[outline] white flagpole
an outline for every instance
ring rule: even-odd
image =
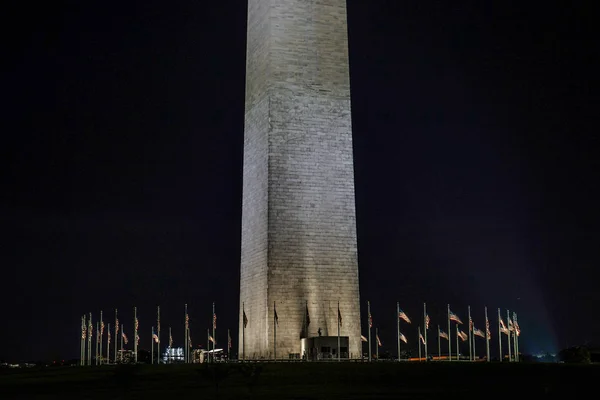
[[[99,363],[101,366],[102,362],[102,358],[103,332],[103,313],[104,312],[100,311],[100,331],[99,350]]]
[[[490,342],[489,344],[490,339],[489,338],[488,331],[491,331],[489,327],[489,323],[487,309],[487,305],[485,308],[486,332],[486,361],[489,362],[490,362]]]
[[[420,326],[418,326],[418,337],[417,341],[418,343],[418,347],[419,361],[420,363],[422,359],[421,348],[421,333]]]
[[[397,337],[398,357],[398,361],[399,363],[401,358],[400,343],[400,319],[399,314],[400,316],[399,302],[397,302],[397,310],[396,314],[397,324]]]
[[[503,361],[502,344],[502,339],[501,341],[502,336],[501,323],[500,324],[501,317],[500,308],[498,308],[498,324],[499,352],[499,361],[501,362]]]
[[[185,304],[185,312],[184,319],[185,323],[184,324],[185,328],[185,332],[184,347],[185,347],[184,354],[184,363],[188,363],[188,359],[189,347],[188,342],[189,338],[188,323],[188,315],[187,304]]]
[[[157,306],[157,339],[158,337],[157,344],[157,364],[160,364],[160,306]]]
[[[118,328],[119,328],[118,323],[118,312],[116,308],[115,311],[115,338],[114,359],[115,365],[117,362],[117,352]]]
[[[510,322],[510,314],[508,308],[507,311],[507,328],[509,329],[508,332],[507,338],[508,342],[508,361],[511,362],[512,362],[511,340],[511,334],[509,320]]]
[[[81,317],[81,329],[79,335],[80,333],[80,366],[83,366],[84,364],[85,341],[83,332],[88,329],[85,325],[85,315]]]
[[[459,334],[458,336],[459,331],[458,324],[456,324],[456,360],[459,361],[460,361],[459,346]]]
[[[134,307],[134,356],[134,360],[135,364],[137,364],[138,358],[138,336],[137,311],[137,307]]]
[[[110,364],[110,323],[108,323],[107,326],[107,353],[106,363],[109,364]]]
[[[426,319],[427,319],[426,305],[425,301],[423,305],[424,315],[424,345],[425,361],[428,361],[428,346],[427,335],[428,327]]]
[[[368,330],[368,350],[369,362],[373,361],[372,360],[372,358],[371,351],[372,353],[371,346],[371,318],[370,307],[370,303],[369,301],[367,302],[368,308],[368,316],[369,320],[368,321],[368,325],[369,329]]]
[[[472,333],[472,321],[471,317],[470,306],[468,306],[468,314],[469,324],[468,328],[469,334],[468,338],[469,346],[469,360],[471,361],[473,360],[472,347],[473,336]]]
[[[124,341],[123,336],[124,333],[123,328],[123,324],[121,324],[120,329],[121,327],[120,344],[121,344],[120,348],[121,352],[120,362],[122,363],[123,357]]]
[[[450,308],[448,303],[447,313],[448,315],[448,347],[449,361],[453,360],[452,359],[451,342],[451,329],[450,312]]]
[[[516,327],[518,323],[517,320],[517,313],[513,311],[513,325],[515,328],[515,359],[516,363],[521,361],[521,357],[519,357],[519,336],[517,333],[517,327]]]
[[[92,365],[91,355],[92,356],[91,348],[92,344],[92,333],[93,327],[92,318],[92,314],[90,311],[89,315],[88,328],[88,355],[87,359],[88,367]]]

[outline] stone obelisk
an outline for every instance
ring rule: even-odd
[[[301,353],[301,337],[316,337],[319,327],[323,336],[337,336],[338,300],[342,319],[341,335],[349,337],[349,355],[358,359],[361,353],[359,295],[352,137],[346,0],[248,0],[248,12],[242,227],[239,354],[243,353],[241,335],[245,335],[245,354],[247,359],[272,358],[274,345],[274,302],[277,306],[277,356],[284,359]],[[243,332],[242,303],[249,321]]]

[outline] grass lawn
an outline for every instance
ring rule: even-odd
[[[180,365],[158,365],[82,367],[52,367],[37,369],[0,370],[0,399],[147,399],[174,399],[182,398],[215,399],[421,399],[427,398],[448,399],[442,396],[462,397],[473,396],[484,398],[535,396],[531,399],[582,395],[593,392],[600,375],[600,365],[463,363],[311,363]]]

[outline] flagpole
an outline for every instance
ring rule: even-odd
[[[490,337],[489,332],[490,334],[488,315],[487,310],[487,306],[483,309],[485,309],[486,330],[486,361],[490,363],[490,342],[489,344]]]
[[[155,364],[154,363],[154,326],[152,326],[151,343],[151,365]]]
[[[421,349],[421,333],[420,326],[418,326],[418,347],[419,361],[420,363],[422,358]]]
[[[157,306],[157,364],[160,364],[160,306]]]
[[[473,360],[472,347],[473,336],[472,333],[472,321],[471,317],[470,306],[468,306],[468,310],[469,328],[468,326],[469,332],[469,360],[471,361]]]
[[[274,342],[273,341],[274,351],[274,359],[276,362],[277,358],[276,337],[277,326],[276,315],[276,304],[274,300],[274,313],[273,317],[274,329],[274,334],[273,338]]]
[[[135,364],[137,364],[138,358],[138,328],[139,330],[137,315],[137,307],[134,307],[134,354],[134,358]]]
[[[106,363],[109,364],[110,364],[110,323],[108,323],[107,326],[107,356]]]
[[[369,327],[368,332],[368,359],[370,363],[372,361],[372,357],[371,340],[371,318],[370,307],[370,303],[369,301],[367,302],[368,308],[368,315],[369,319],[368,324]]]
[[[124,347],[123,340],[124,340],[123,337],[124,332],[123,329],[123,324],[121,324],[121,335],[120,339],[121,347],[121,361],[122,363],[123,347]]]
[[[230,331],[231,330],[227,329],[228,340],[227,344],[228,348],[227,355],[228,355],[227,360],[227,362],[230,362],[230,347],[231,349],[230,341],[231,343]]]
[[[424,345],[425,361],[428,361],[428,347],[427,334],[428,328],[427,319],[426,304],[425,301],[423,305],[424,317]]]
[[[92,346],[92,337],[93,327],[92,318],[92,314],[90,311],[89,315],[88,326],[88,354],[87,359],[88,367],[92,365],[91,355],[92,356],[91,348]]]
[[[456,324],[456,360],[459,361],[460,361],[459,348],[459,334],[458,336],[459,331],[458,324]]]
[[[115,365],[117,362],[117,350],[118,330],[119,326],[118,321],[118,311],[119,310],[115,309],[115,344],[114,355],[114,359]]]
[[[211,359],[210,352],[210,329],[207,329],[207,348],[209,351],[207,354],[208,354],[208,357],[209,363]]]
[[[452,359],[451,344],[451,332],[450,313],[450,308],[448,303],[448,309],[447,307],[448,313],[447,311],[448,317],[448,339],[449,357],[449,361],[453,360]]]
[[[243,312],[242,325],[243,329],[242,340],[242,358],[244,362],[245,360],[245,328],[246,326],[244,318],[245,316],[245,304],[243,301]]]
[[[188,315],[187,304],[185,304],[184,307],[184,318],[185,322],[184,324],[185,328],[184,341],[184,349],[185,347],[184,354],[184,363],[188,363],[188,359],[189,347],[188,342],[189,338],[188,323]]]
[[[508,333],[507,337],[508,343],[508,361],[511,362],[512,362],[511,340],[511,336],[510,325],[509,320],[510,322],[510,314],[508,308],[507,311],[507,317]]]
[[[84,348],[84,341],[85,343],[84,336],[84,326],[85,328],[84,316],[82,316],[81,319],[80,339],[80,360],[79,365],[82,366],[83,364],[84,356],[83,358]]]
[[[103,344],[103,311],[100,311],[100,331],[99,350],[99,363],[101,366],[102,362]]]
[[[474,331],[472,337],[472,342],[473,354],[472,361],[475,361],[476,357],[476,341]]]
[[[517,331],[517,324],[518,326],[517,317],[517,313],[513,311],[513,324],[515,328],[515,359],[516,363],[521,361],[521,357],[519,357],[519,335]]]
[[[441,361],[441,342],[440,331],[440,327],[438,324],[438,356],[439,360],[437,361]]]
[[[169,350],[171,350],[171,346],[172,332],[170,325],[169,327]],[[171,356],[168,352],[167,354],[167,361],[171,363],[173,361]]]
[[[502,333],[501,326],[500,320],[501,322],[501,317],[500,308],[498,308],[498,325],[499,345],[499,361],[501,362],[503,361],[502,346],[502,342],[501,338]]]
[[[338,314],[337,319],[338,325],[338,347],[337,351],[338,355],[338,362],[342,361],[341,360],[341,340],[340,336],[341,332],[340,327],[340,319],[341,315],[339,305],[339,300],[338,302]]]

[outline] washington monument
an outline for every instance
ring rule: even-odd
[[[346,357],[359,358],[361,354],[359,294],[349,68],[346,0],[248,0],[248,10],[242,227],[239,356],[247,359],[272,358],[276,355],[278,359],[304,356],[303,338],[338,337],[338,301],[341,315],[340,335],[346,337],[346,347],[339,347]],[[244,330],[244,312],[248,320]]]

